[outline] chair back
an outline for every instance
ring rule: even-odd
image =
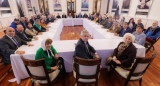
[[[102,58],[94,59],[85,59],[76,57],[76,62],[75,66],[76,74],[76,79],[82,78],[83,79],[94,79],[92,78],[97,79],[98,79],[98,74],[100,69],[101,59]]]
[[[141,76],[145,73],[145,72],[153,60],[156,56],[155,52],[151,57],[145,57],[147,58],[141,57],[136,58],[136,61],[131,70],[128,77],[131,77],[134,76],[132,77],[136,76],[134,77]]]
[[[47,69],[46,68],[44,59],[36,60],[32,60],[26,59],[22,56],[21,55],[22,60],[29,75],[32,79],[41,80],[47,80],[49,83],[50,81]]]

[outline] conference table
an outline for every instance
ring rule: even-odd
[[[68,26],[83,25],[84,28],[89,32],[93,39],[89,39],[89,43],[93,46],[98,54],[102,59],[101,64],[104,69],[106,67],[104,63],[105,63],[106,58],[112,55],[113,51],[118,45],[119,43],[123,41],[123,39],[122,37],[114,36],[114,34],[106,31],[106,29],[102,28],[102,26],[94,22],[87,19],[79,18],[70,18],[66,19],[59,19],[55,22],[50,24],[48,27],[49,31],[45,32],[41,35],[36,36],[40,39],[36,40],[32,40],[31,43],[35,45],[34,46],[30,46],[24,45],[17,49],[25,51],[25,54],[23,54],[23,57],[27,59],[34,60],[35,58],[36,51],[41,47],[41,41],[44,39],[49,38],[53,39],[53,43],[52,44],[57,51],[59,56],[60,56],[64,59],[64,63],[66,70],[66,72],[72,72],[73,68],[73,55],[75,50],[75,46],[78,40],[60,40],[60,35],[62,31],[64,26]],[[13,54],[10,56],[11,62],[11,64],[15,78],[18,84],[20,84],[21,80],[29,77],[29,76],[21,59],[19,54]],[[137,49],[137,55],[135,56],[139,56],[144,57],[145,55],[145,48],[142,46],[134,43]]]

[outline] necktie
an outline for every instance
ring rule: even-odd
[[[15,40],[12,36],[12,38],[14,42],[15,44],[16,42],[17,47],[20,47],[20,45],[16,40],[16,38]]]
[[[85,43],[86,49],[87,47],[87,51],[90,55],[87,43]]]
[[[25,38],[28,39],[26,35],[23,33],[22,33]]]

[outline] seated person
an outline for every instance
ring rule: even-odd
[[[21,17],[20,19],[20,23],[23,27],[25,31],[26,28],[26,22],[25,17]]]
[[[124,24],[123,22],[123,27],[121,29],[118,33],[114,33],[115,36],[120,35],[118,36],[122,37],[127,33],[131,33],[131,31],[128,27],[128,25],[126,21]]]
[[[146,36],[143,32],[143,27],[141,26],[137,26],[136,31],[132,33],[135,37],[135,41],[134,42],[140,45],[144,46],[146,40]]]
[[[32,26],[34,23],[34,16],[31,16],[31,18],[29,22],[31,22]]]
[[[10,55],[13,54],[23,54],[26,52],[24,51],[20,51],[16,50],[22,45],[25,45],[32,46],[34,45],[21,39],[17,36],[15,34],[15,30],[13,28],[9,27],[6,29],[6,33],[0,40],[0,49],[4,58],[2,58],[2,62],[5,63],[11,64],[10,63]]]
[[[58,20],[59,19],[61,18],[61,17],[59,13],[57,15]]]
[[[46,28],[47,25],[45,23],[43,19],[41,19],[40,22],[42,28]]]
[[[88,18],[88,15],[85,13],[84,12],[83,18]]]
[[[141,19],[138,19],[137,22],[138,23],[134,25],[132,31],[132,32],[136,31],[136,27],[138,26],[142,26],[144,30],[144,26]]]
[[[28,42],[32,40],[33,36],[29,35],[24,32],[24,29],[22,25],[17,25],[17,29],[16,27],[17,30],[16,35],[23,40],[28,41]]]
[[[14,28],[15,32],[18,31],[16,29],[18,24],[20,23],[19,19],[15,18],[13,22],[11,23],[10,27]]]
[[[61,64],[59,66],[60,69],[64,71],[62,72],[65,72],[64,61],[63,63],[63,58],[58,56],[57,52],[53,46],[52,44],[52,40],[48,38],[49,39],[44,39],[41,43],[41,48],[38,49],[35,56],[35,60],[41,59],[44,58],[45,59],[46,67],[48,71],[53,70],[55,70],[59,67],[57,65],[59,61]]]
[[[87,18],[90,20],[94,20],[94,18],[92,14]]]
[[[108,21],[107,22],[104,26],[104,28],[108,29],[112,26],[113,22],[112,21],[112,17],[109,17]]]
[[[102,20],[102,16],[100,15],[99,14],[97,22],[100,23]]]
[[[150,27],[146,30],[144,31],[146,32],[144,32],[147,38],[146,37],[146,41],[153,43],[154,43],[154,42],[160,35],[160,27],[158,25],[158,21],[154,21],[151,27]]]
[[[38,33],[32,26],[32,25],[29,21],[27,24],[27,29],[25,31],[26,33],[32,36],[36,36]]]
[[[135,19],[131,18],[128,23],[129,28],[132,30],[134,28],[135,24],[134,20]]]
[[[83,18],[81,13],[79,13],[77,17],[78,18]]]
[[[97,22],[98,20],[98,19],[97,15],[94,15],[93,19],[94,17],[94,22]]]
[[[117,21],[115,20],[114,19],[113,24],[107,31],[107,32],[116,33],[120,31],[121,29],[121,28]]]
[[[130,33],[126,33],[123,38],[124,38],[124,42],[120,42],[117,48],[115,48],[113,54],[111,59],[111,57],[107,58],[106,63],[107,67],[109,65],[113,65],[114,67],[117,66],[122,65],[124,67],[128,68],[132,66],[132,62],[133,63],[136,56],[137,51],[135,46],[133,44],[135,38],[134,35],[133,35]]]
[[[107,20],[105,15],[103,15],[102,19],[103,20],[99,23],[103,26],[109,21]]]
[[[33,28],[38,32],[45,32],[47,30],[41,26],[40,23],[40,19],[36,19],[34,25],[33,23]]]
[[[65,13],[63,13],[62,18],[67,18],[67,17]]]
[[[88,40],[90,36],[88,31],[87,30],[83,30],[81,33],[81,37],[77,43],[76,48],[75,46],[74,58],[75,60],[76,56],[81,58],[88,59],[93,59],[95,56],[95,58],[99,58],[99,57],[95,50],[88,42]]]

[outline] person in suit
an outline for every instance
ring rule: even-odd
[[[114,19],[113,24],[107,31],[107,32],[116,33],[120,31],[121,29],[121,28],[117,21],[115,20]]]
[[[25,17],[21,17],[20,19],[20,23],[23,27],[25,31],[26,28],[26,24]]]
[[[83,58],[86,59],[93,59],[95,56],[95,58],[99,58],[99,57],[95,50],[88,42],[88,40],[90,36],[88,31],[87,30],[83,30],[81,33],[81,37],[77,43],[76,48],[75,46],[74,59],[77,57]]]
[[[84,12],[83,18],[88,18],[88,15],[85,13]]]
[[[110,16],[107,22],[104,26],[105,29],[109,29],[112,25],[113,24],[112,20],[112,16],[111,18]]]
[[[100,23],[102,20],[102,16],[100,14],[98,17],[97,23]]]
[[[19,19],[15,18],[13,22],[11,23],[10,27],[14,28],[15,32],[18,31],[16,29],[18,24],[20,23]]]
[[[58,20],[59,19],[61,18],[61,17],[59,13],[57,15]]]
[[[41,59],[44,58],[45,60],[47,70],[50,70],[48,71],[53,70],[57,70],[58,68],[57,63],[60,62],[61,64],[59,66],[60,69],[64,70],[62,71],[65,72],[64,61],[63,63],[63,58],[58,56],[58,54],[56,50],[53,46],[52,44],[52,40],[48,38],[46,39],[44,39],[41,43],[41,48],[38,49],[35,56],[35,60]],[[60,67],[61,65],[61,68]]]
[[[16,27],[17,30],[16,35],[23,40],[27,41],[28,42],[32,40],[33,36],[26,34],[22,25],[17,25],[17,29]]]
[[[113,65],[114,67],[117,66],[121,65],[122,66],[128,68],[132,66],[132,62],[133,63],[136,56],[137,51],[135,45],[134,47],[133,43],[135,39],[135,36],[130,33],[126,33],[123,38],[124,40],[122,43],[121,41],[116,49],[115,47],[113,54],[110,59],[108,58],[106,62],[109,62],[105,65],[109,66],[107,65]]]
[[[81,13],[79,13],[77,17],[78,18],[83,18]]]
[[[99,23],[103,26],[109,21],[107,20],[105,15],[103,15],[102,19],[103,20]]]
[[[34,22],[34,16],[31,16],[31,19],[29,20],[33,26]]]
[[[132,32],[136,31],[136,27],[138,26],[142,26],[144,30],[144,26],[141,19],[138,19],[137,22],[138,23],[134,25],[132,31]]]
[[[65,13],[63,13],[62,18],[67,18],[67,17]]]
[[[9,27],[6,29],[6,33],[0,40],[0,49],[3,56],[2,61],[3,63],[7,63],[10,64],[10,55],[13,54],[22,54],[26,53],[24,51],[20,51],[16,50],[22,45],[25,45],[32,46],[34,45],[21,39],[17,36],[15,34],[15,30],[13,28]]]
[[[114,33],[115,36],[119,36],[122,37],[127,33],[131,33],[131,29],[128,28],[128,25],[126,21],[124,24],[123,22],[123,27],[121,29],[118,33]]]
[[[34,25],[33,23],[33,27],[36,31],[41,32],[45,32],[47,30],[41,26],[40,23],[40,19],[36,19]]]

